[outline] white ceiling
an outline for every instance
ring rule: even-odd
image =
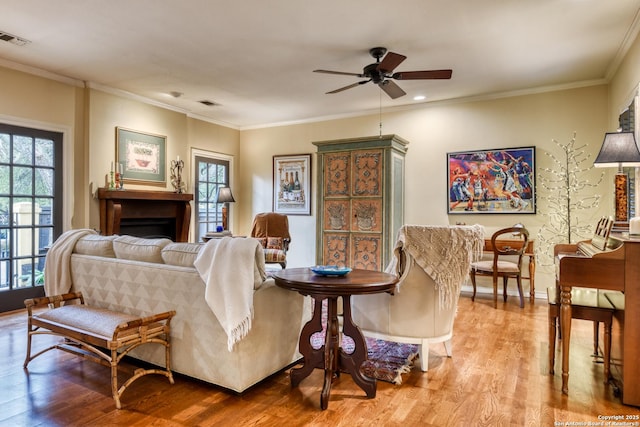
[[[27,66],[77,80],[102,89],[124,91],[185,112],[193,116],[240,129],[352,115],[416,103],[412,96],[424,94],[427,102],[474,97],[498,96],[607,82],[638,32],[640,0],[378,0],[267,0],[263,1],[223,0],[0,0],[0,30],[31,41],[23,47],[0,41],[0,65]],[[452,80],[398,81],[408,95],[392,100],[371,82],[331,96],[324,93],[358,81],[358,77],[312,73],[315,68],[361,73],[364,66],[376,61],[367,52],[378,45],[408,57],[395,71],[453,68]],[[202,106],[200,100],[210,100],[220,105],[210,107]],[[171,91],[184,93],[179,99],[167,95]]]

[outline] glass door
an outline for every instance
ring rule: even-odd
[[[62,134],[59,133],[0,124],[0,311],[8,311],[24,307],[23,299],[43,295],[45,257],[48,249],[61,231],[61,211],[62,188],[61,184],[62,158]]]

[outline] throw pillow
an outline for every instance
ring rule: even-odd
[[[203,245],[199,243],[170,243],[162,249],[161,254],[163,260],[165,264],[189,267],[193,267],[196,258]]]
[[[267,240],[265,248],[268,249],[275,249],[282,250],[283,248],[283,241],[282,237],[267,237]]]
[[[265,237],[258,237],[260,238],[256,238],[260,243],[263,248],[266,248],[267,244],[267,238]]]
[[[171,243],[171,240],[166,238],[152,239],[142,238],[131,236],[120,236],[114,240],[113,247],[117,258],[156,263],[163,263],[161,252],[164,247]]]
[[[73,252],[77,254],[89,255],[113,258],[116,257],[113,247],[113,241],[119,236],[115,235],[105,236],[92,234],[81,237],[76,243],[74,247]]]
[[[264,250],[265,258],[265,262],[268,263],[276,263],[285,262],[286,260],[286,255],[284,251],[283,250],[275,249],[266,249]]]

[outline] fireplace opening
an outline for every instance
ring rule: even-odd
[[[118,234],[140,237],[165,237],[177,242],[187,242],[189,235],[189,226],[191,214],[190,202],[194,199],[192,194],[178,193],[163,191],[131,190],[122,191],[100,188],[98,194],[100,213],[100,226],[101,234],[106,235]]]
[[[176,223],[175,218],[156,218],[130,219],[122,218],[120,225],[120,234],[146,238],[167,238],[176,241]]]

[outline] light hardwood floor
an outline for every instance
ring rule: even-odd
[[[453,342],[453,358],[445,358],[443,346],[437,345],[431,349],[428,374],[416,369],[405,375],[401,386],[378,382],[377,397],[369,400],[346,374],[334,383],[327,411],[318,409],[323,372],[316,370],[296,388],[291,388],[287,371],[279,373],[239,395],[178,375],[173,386],[165,378],[153,375],[140,378],[122,396],[123,410],[117,410],[111,397],[108,368],[60,351],[48,352],[30,363],[28,372],[22,369],[25,354],[26,314],[22,311],[0,315],[0,425],[15,426],[244,426],[248,425],[269,426],[330,425],[359,426],[377,425],[392,426],[552,426],[568,422],[599,423],[599,416],[620,415],[640,415],[640,409],[622,405],[610,386],[603,384],[602,364],[591,361],[592,329],[590,322],[573,321],[570,390],[569,396],[561,395],[561,375],[549,376],[547,358],[547,304],[543,299],[520,310],[515,297],[493,309],[491,296],[479,296],[474,304],[463,292],[456,321]],[[124,363],[121,381],[135,368],[131,363]],[[556,372],[561,369],[557,357]]]

